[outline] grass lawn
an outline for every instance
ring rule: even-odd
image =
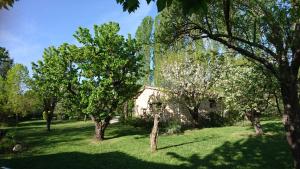
[[[27,146],[27,150],[20,154],[0,155],[0,167],[5,166],[14,169],[141,169],[145,168],[150,169],[212,169],[217,168],[232,169],[236,168],[245,169],[281,169],[292,168],[292,158],[283,133],[282,125],[280,121],[263,121],[263,127],[266,135],[257,137],[253,135],[253,129],[248,126],[237,126],[217,128],[209,128],[198,130],[188,130],[179,135],[159,135],[158,152],[151,154],[149,148],[149,132],[142,129],[124,125],[114,124],[109,126],[106,133],[106,140],[99,144],[92,139],[94,130],[94,125],[90,122],[73,121],[69,122],[54,122],[50,134],[45,129],[45,122],[41,121],[22,122],[16,131],[18,137]]]

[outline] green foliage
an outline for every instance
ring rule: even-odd
[[[6,136],[3,137],[5,138],[0,139],[0,153],[2,154],[12,152],[12,150],[14,146],[16,143],[12,136],[8,135]]]
[[[43,98],[58,97],[60,97],[66,88],[64,85],[66,85],[66,81],[69,80],[67,77],[69,74],[66,73],[69,65],[64,59],[65,55],[65,53],[73,47],[74,46],[68,46],[66,43],[58,48],[52,47],[50,47],[44,50],[43,59],[42,61],[38,61],[37,63],[33,63],[32,67],[33,71],[33,88],[35,88]]]
[[[126,39],[118,33],[120,29],[118,24],[110,22],[99,26],[97,25],[94,26],[94,36],[92,36],[87,28],[79,28],[73,36],[83,45],[80,49],[81,54],[78,66],[82,72],[82,86],[80,90],[81,99],[81,104],[84,105],[84,113],[94,116],[95,120],[99,122],[108,116],[112,116],[115,112],[114,111],[127,100],[134,96],[141,86],[135,83],[142,77],[142,56],[138,52],[140,48],[135,40],[130,37],[130,36]]]
[[[45,111],[44,110],[42,114],[43,120],[45,120],[46,121],[48,117],[48,113]]]
[[[8,70],[12,67],[13,63],[13,59],[10,58],[9,55],[8,51],[5,48],[1,47],[0,48],[0,76],[5,79],[7,75]]]
[[[255,110],[261,113],[265,113],[269,108],[275,107],[274,102],[274,94],[280,94],[279,85],[276,81],[275,77],[271,75],[268,71],[264,70],[259,66],[245,60],[238,58],[234,59],[227,59],[227,63],[224,65],[223,70],[216,84],[215,90],[217,90],[223,99],[225,107],[225,112],[239,112],[241,116],[246,112],[251,110]]]
[[[16,64],[8,71],[7,75],[7,79],[6,83],[7,83],[6,87],[7,97],[7,103],[8,109],[12,112],[16,114],[23,115],[25,115],[27,106],[26,98],[24,94],[27,89],[27,85],[29,77],[28,75],[28,71],[26,67],[20,64]]]
[[[168,0],[147,0],[145,1],[149,4],[152,1],[156,1],[158,12],[160,12],[167,7],[168,7],[174,2],[180,2],[182,5],[183,11],[185,11],[185,13],[190,13],[198,11],[199,9],[204,10],[206,9],[206,7],[208,0]],[[116,0],[117,2],[118,3],[122,5],[124,11],[128,11],[129,13],[134,12],[138,7],[139,9],[140,0]]]
[[[0,10],[3,8],[8,10],[10,6],[11,8],[15,2],[15,1],[19,1],[17,0],[1,0],[0,3]]]
[[[182,133],[183,129],[182,131],[182,124],[181,126],[180,122],[176,121],[170,121],[165,124],[162,124],[163,126],[164,133],[171,135],[172,134],[177,134]]]
[[[1,76],[0,79],[0,120],[2,121],[6,117],[8,116],[7,105],[7,96],[6,83],[5,78],[4,80]]]
[[[150,67],[151,58],[151,54],[153,50],[153,42],[152,38],[153,24],[153,20],[150,16],[146,16],[142,21],[140,25],[137,29],[135,37],[137,41],[141,46],[141,50],[140,53],[145,57],[143,58],[144,64],[144,70],[146,73],[145,79],[143,80],[143,84],[149,85],[151,81],[151,78],[153,78],[151,72],[152,69]]]
[[[31,83],[32,87],[39,95],[43,101],[43,106],[44,111],[48,112],[49,117],[51,117],[55,108],[56,104],[60,101],[64,103],[63,106],[69,108],[71,104],[80,107],[79,101],[80,103],[80,95],[76,94],[79,85],[78,68],[75,63],[75,62],[78,57],[78,49],[75,45],[63,44],[57,48],[53,47],[46,48],[43,55],[43,60],[33,64],[33,79]],[[75,110],[70,108],[68,110],[73,112]]]

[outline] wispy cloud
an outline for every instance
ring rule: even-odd
[[[151,15],[155,15],[154,9],[156,6],[152,3],[148,5],[145,1],[141,1],[140,8],[133,13],[123,12],[121,4],[117,4],[115,0],[95,0],[90,3],[80,2],[74,3],[72,7],[66,9],[63,6],[71,5],[65,1],[63,3],[59,0],[46,0],[42,2],[34,0],[29,0],[25,3],[20,3],[7,12],[0,12],[0,45],[8,49],[12,58],[18,63],[22,63],[30,68],[32,61],[36,61],[42,57],[43,49],[51,45],[58,45],[64,42],[78,44],[72,35],[79,25],[86,27],[91,28],[93,24],[100,24],[111,21],[119,22],[121,29],[120,34],[127,36],[128,32],[134,36],[136,30],[144,17]],[[57,9],[57,3],[62,3],[61,7]],[[47,6],[48,11],[42,8]]]

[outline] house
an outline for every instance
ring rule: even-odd
[[[149,105],[151,97],[155,96],[156,97],[162,97],[166,96],[166,95],[161,88],[154,87],[148,86],[144,86],[135,100],[134,112],[134,116],[139,117],[146,117],[151,115],[152,113],[150,110],[150,105]],[[186,108],[175,101],[169,101],[171,100],[167,101],[165,106],[161,115],[161,119],[162,121],[166,121],[173,120],[180,121],[180,123],[188,125],[193,123],[193,119],[192,116]],[[212,99],[208,99],[203,101],[202,101],[199,109],[199,113],[205,113],[216,112],[222,110],[222,104],[219,104],[216,100]]]

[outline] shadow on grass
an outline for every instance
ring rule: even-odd
[[[105,139],[112,139],[125,136],[137,135],[137,137],[142,138],[149,137],[147,136],[151,133],[150,132],[143,128],[130,126],[131,125],[126,125],[115,123],[117,124],[112,124],[108,126],[107,131],[107,137],[106,135]]]
[[[33,121],[27,121],[18,123],[18,125],[16,126],[20,127],[33,126],[37,127],[38,126],[44,126],[46,130],[46,121],[44,120],[35,120]],[[53,120],[51,123],[51,125],[59,124],[63,124],[72,123],[77,121],[79,120]]]
[[[0,167],[3,166],[9,167],[13,169],[63,169],[67,168],[78,169],[149,169],[194,169],[198,168],[205,169],[233,169],[237,168],[244,169],[283,169],[292,168],[292,158],[286,141],[281,133],[277,132],[276,134],[258,137],[252,136],[246,139],[241,139],[235,142],[225,142],[220,146],[214,149],[212,153],[202,157],[197,154],[193,154],[189,156],[185,156],[176,152],[168,152],[167,154],[168,158],[172,158],[181,161],[181,165],[167,164],[171,161],[166,161],[166,163],[160,163],[141,160],[122,152],[112,152],[97,154],[89,154],[77,152],[69,152],[37,156],[32,156],[10,159],[0,160]],[[281,130],[280,123],[266,123],[263,127],[269,131],[276,131]],[[180,144],[167,146],[159,149],[167,149],[171,147],[176,147],[201,141],[201,140],[192,141]],[[65,134],[72,135],[76,132],[82,132],[86,130],[90,130],[92,126],[81,129],[83,131],[70,131],[72,130],[65,131]],[[119,133],[111,129],[110,134],[116,134],[116,136],[123,136],[129,134],[138,134],[134,132],[132,132],[125,134],[122,132]],[[121,127],[118,125],[113,125],[109,127]],[[195,149],[199,147],[191,147],[191,149]],[[124,131],[126,133],[129,128]],[[160,156],[155,158],[161,158]]]
[[[196,153],[189,157],[184,157],[174,152],[167,152],[168,155],[181,161],[187,163],[186,168],[198,168],[200,167],[208,169],[223,169],[221,168],[230,169],[238,168],[245,169],[285,169],[292,168],[292,160],[287,144],[283,144],[285,140],[280,136],[269,136],[267,137],[251,137],[245,141],[244,139],[233,143],[229,142],[226,142],[221,146],[217,148],[210,154],[202,158],[200,158]]]
[[[263,124],[262,125],[263,130],[265,133],[270,132],[281,133],[285,132],[284,129],[282,122],[278,122],[279,121],[275,122],[270,122]]]
[[[69,152],[67,153],[63,153],[47,155],[31,157],[9,160],[0,160],[1,165],[15,169],[75,169],[133,169],[147,169],[145,168],[152,169],[169,169],[176,168],[176,166],[169,165],[165,164],[161,164],[150,162],[142,161],[136,158],[121,152],[113,152],[98,154],[88,154],[77,152]]]
[[[51,132],[46,131],[46,128],[40,128],[45,126],[43,121],[34,121],[26,124],[22,126],[18,126],[16,131],[14,127],[9,130],[16,132],[16,139],[21,141],[25,146],[31,153],[37,153],[42,152],[44,148],[49,147],[55,147],[56,144],[58,144],[89,139],[93,140],[95,132],[94,124],[90,122],[84,123],[79,123],[79,125],[63,125],[71,122],[69,121],[55,121],[52,126]],[[136,128],[129,126],[118,124],[112,124],[108,126],[105,135],[105,140],[108,140],[125,136],[134,135],[144,137],[148,137],[148,132],[141,128]],[[41,122],[44,124],[41,126]],[[58,124],[61,126],[56,126]]]
[[[88,154],[77,152],[70,152],[46,155],[19,158],[3,160],[0,160],[0,166],[4,166],[16,169],[63,169],[67,168],[78,169],[127,169],[194,169],[198,168],[205,169],[232,169],[236,168],[247,169],[284,169],[291,168],[292,161],[287,147],[278,136],[272,136],[270,137],[251,137],[248,139],[243,139],[233,143],[229,142],[225,142],[224,144],[217,148],[210,154],[204,157],[200,157],[198,154],[194,154],[188,157],[183,156],[174,152],[167,152],[168,156],[182,162],[180,165],[151,162],[141,160],[122,152],[111,152],[99,154]]]

